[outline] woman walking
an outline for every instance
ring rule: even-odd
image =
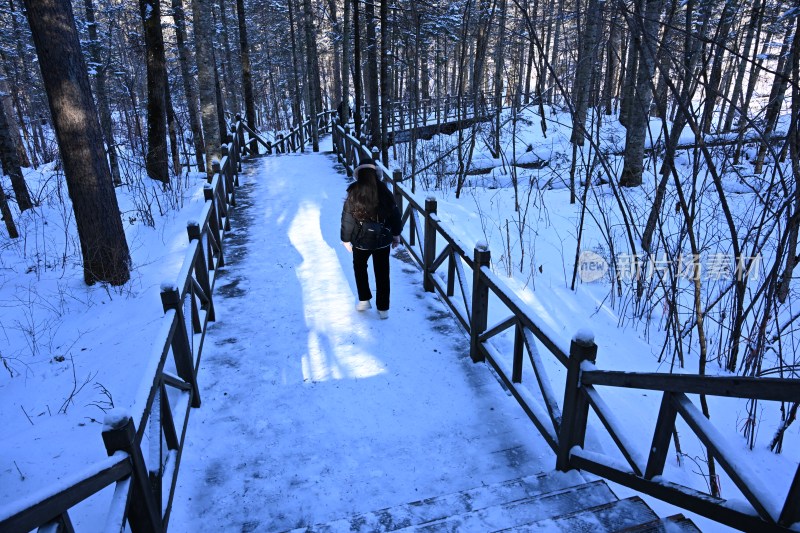
[[[390,301],[389,251],[400,243],[400,235],[402,228],[401,216],[392,194],[384,183],[378,179],[377,167],[373,159],[363,159],[354,171],[356,181],[348,187],[341,218],[341,239],[345,247],[353,253],[353,266],[359,301],[356,306],[357,311],[364,311],[371,308],[372,293],[369,284],[367,265],[368,259],[372,257],[375,280],[377,309],[380,319],[387,319]]]

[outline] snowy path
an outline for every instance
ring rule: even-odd
[[[553,469],[555,459],[520,409],[482,365],[473,365],[468,356],[468,341],[440,302],[422,290],[420,272],[394,252],[391,263],[392,301],[389,320],[380,321],[375,310],[357,313],[350,254],[339,243],[339,218],[347,180],[332,154],[307,154],[265,158],[246,164],[226,253],[227,265],[219,275],[215,300],[218,321],[209,329],[199,375],[202,407],[192,411],[169,531],[279,531],[466,489]]]

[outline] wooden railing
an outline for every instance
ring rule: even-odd
[[[255,131],[244,125],[239,133],[239,145],[246,153],[259,154],[258,145],[263,146],[267,155],[295,152],[303,152],[313,136],[313,126],[311,117],[307,117],[305,121],[296,126],[287,133],[274,133],[274,141],[266,138],[259,132]],[[336,112],[331,110],[326,110],[316,115],[318,135],[331,133]],[[249,140],[245,141],[245,131],[249,136]],[[237,115],[237,121],[241,123],[241,117]]]
[[[191,407],[200,407],[200,396],[197,375],[208,322],[214,321],[213,290],[218,269],[224,265],[223,236],[230,229],[229,209],[235,206],[235,188],[238,184],[241,148],[239,144],[243,125],[239,120],[230,144],[222,147],[222,160],[213,164],[213,176],[204,187],[205,204],[198,221],[188,223],[187,230],[190,244],[176,283],[169,282],[162,285],[161,294],[164,316],[149,369],[152,381],[134,401],[134,412],[112,411],[107,414],[102,437],[109,456],[75,475],[72,481],[24,499],[35,502],[0,518],[0,532],[26,532],[36,528],[42,531],[73,531],[69,510],[112,484],[115,488],[102,531],[124,531],[127,523],[134,532],[161,532],[167,529]]]
[[[422,99],[418,102],[408,101],[398,101],[391,104],[390,122],[388,126],[388,132],[399,132],[418,127],[462,121],[470,121],[476,117],[480,120],[490,119],[496,113],[496,105],[492,95],[482,93],[476,98],[470,94],[459,97],[455,96]],[[357,138],[367,137],[369,133],[369,121],[370,107],[365,105],[361,107],[361,129],[358,133]],[[501,107],[505,108],[511,106],[515,99],[514,94],[504,94],[501,100]]]
[[[402,241],[423,274],[423,289],[438,293],[470,336],[471,360],[489,364],[556,454],[557,470],[582,469],[738,529],[749,531],[787,531],[790,525],[800,520],[800,467],[794,474],[793,482],[779,508],[771,504],[759,478],[747,462],[731,452],[736,446],[727,442],[689,398],[689,394],[790,402],[800,401],[800,380],[611,372],[595,368],[597,348],[590,334],[580,334],[568,346],[491,270],[489,248],[481,242],[470,251],[437,216],[437,202],[431,197],[422,202],[404,185],[400,171],[391,172],[379,162],[379,177],[391,185],[405,224]],[[750,510],[666,479],[663,472],[676,417],[680,415],[749,502]],[[647,456],[637,454],[635,442],[641,442],[645,429],[618,419],[598,389],[602,387],[662,391],[661,407],[655,419],[655,429]],[[378,161],[377,150],[370,150],[340,126],[334,127],[333,147],[350,176],[361,157],[368,156]],[[587,450],[585,438],[590,408],[621,452],[624,463],[602,450]],[[560,405],[548,377],[539,345],[566,369],[565,394]],[[488,325],[490,302],[497,316],[507,316],[495,324]],[[513,329],[513,342],[494,342],[500,334]],[[523,376],[533,384],[522,387]],[[639,401],[641,391],[630,401]]]

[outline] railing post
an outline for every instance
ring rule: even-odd
[[[402,182],[402,173],[400,169],[395,169],[392,174],[393,190],[395,202],[402,216],[403,210],[403,196],[400,190],[399,184]]]
[[[227,192],[223,192],[223,198],[216,198],[215,202],[217,206],[217,211],[221,227],[226,231],[230,230],[230,224],[228,214],[228,199]],[[218,186],[222,187],[223,191],[227,191],[227,180],[226,176],[222,174],[219,160],[212,160],[212,169],[214,174],[219,174],[219,179]],[[218,195],[216,190],[212,190],[214,195]]]
[[[51,531],[58,532],[75,532],[74,527],[67,511],[65,511],[48,522],[40,526],[37,531],[40,532],[47,532]]]
[[[337,161],[341,163],[341,156],[339,144],[340,137],[339,132],[338,125],[336,121],[334,121],[331,132],[332,140],[332,144],[334,152],[337,156]]]
[[[156,501],[142,453],[136,442],[136,433],[133,421],[130,416],[116,418],[110,412],[106,417],[102,438],[109,457],[118,451],[123,451],[129,455],[132,467],[131,494],[127,516],[132,532],[159,532],[163,530],[163,526],[160,514],[160,502]]]
[[[424,266],[423,273],[423,289],[427,292],[434,292],[434,287],[432,267],[435,260],[436,248],[436,231],[433,218],[437,213],[437,201],[432,197],[428,197],[425,202],[425,221],[423,255]]]
[[[237,148],[239,149],[237,151],[240,155],[244,150],[245,146],[244,137],[244,130],[240,126],[242,119],[241,114],[237,113],[235,116],[235,119],[233,132],[238,144]]]
[[[455,287],[456,269],[456,261],[460,260],[459,256],[453,250],[449,254],[448,264],[447,287],[447,297],[453,297],[455,293],[454,291]]]
[[[232,160],[230,150],[228,156],[228,163],[223,170],[225,179],[225,196],[224,200],[231,206],[235,207],[236,205],[234,178],[237,172],[235,164],[235,160]],[[235,150],[233,154],[236,154]]]
[[[409,223],[409,246],[416,246],[416,219],[414,215],[416,209],[412,207],[410,209],[410,213],[408,221]]]
[[[161,290],[162,305],[165,312],[171,309],[175,311],[178,326],[172,339],[172,347],[176,368],[179,376],[192,387],[192,407],[200,407],[201,403],[194,365],[192,348],[190,343],[183,312],[181,298],[176,286],[163,286]]]
[[[473,362],[481,362],[485,360],[485,356],[481,348],[479,337],[486,330],[488,317],[488,302],[489,290],[488,285],[484,282],[481,270],[484,266],[489,267],[491,258],[488,246],[485,242],[478,242],[474,248],[473,275],[472,308],[472,314],[470,328],[470,355]]]
[[[197,222],[189,222],[187,225],[187,231],[190,242],[194,240],[198,241],[200,259],[200,263],[204,267],[199,269],[197,265],[194,266],[195,270],[195,274],[202,289],[205,291],[208,302],[200,306],[205,310],[209,321],[215,321],[215,313],[212,296],[212,290],[208,268],[209,262],[206,261],[206,253],[204,249],[200,227]]]
[[[665,465],[670,443],[670,439],[674,428],[677,415],[677,410],[673,403],[673,393],[667,392],[663,392],[660,408],[657,419],[652,442],[644,475],[645,479],[651,479],[662,474]]]
[[[800,521],[800,467],[799,465],[791,485],[782,511],[779,520],[778,524],[788,528],[791,524]]]
[[[217,240],[221,240],[220,227],[220,217],[217,208],[217,204],[212,187],[208,184],[205,183],[203,191],[205,201],[211,201],[211,211],[209,221],[210,231],[214,232],[214,236]]]
[[[380,181],[385,181],[389,179],[389,176],[383,173],[380,166],[377,165],[381,162],[380,156],[380,152],[376,147],[372,147],[370,151],[370,155],[371,159],[376,162],[376,166],[378,166],[378,170],[377,170]]]
[[[230,152],[229,145],[223,144],[220,149],[221,153],[221,160],[227,158],[226,164],[224,168],[220,167],[220,177],[224,183],[224,187],[226,195],[226,202],[227,200],[227,195],[229,184],[228,176],[231,163],[231,156]]]
[[[512,372],[512,383],[522,383],[524,339],[523,326],[519,320],[516,320],[515,327],[515,333],[513,349]]]
[[[578,332],[571,341],[562,414],[562,422],[559,433],[556,469],[563,471],[570,471],[570,457],[571,449],[575,446],[583,447],[588,416],[589,403],[580,388],[581,364],[585,361],[595,362],[597,350],[592,334],[585,332]]]
[[[343,128],[345,133],[343,142],[344,154],[344,164],[346,169],[346,173],[348,177],[352,177],[353,175],[352,154],[350,134],[350,129],[348,125]]]
[[[267,155],[271,155],[273,150],[272,147],[272,141],[267,141],[266,146],[266,153]]]

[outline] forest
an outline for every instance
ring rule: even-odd
[[[65,225],[75,224],[78,237],[40,268],[58,270],[67,262],[80,262],[85,283],[122,287],[132,276],[124,224],[154,225],[157,218],[182,204],[191,171],[209,174],[237,115],[254,131],[271,140],[326,109],[379,151],[383,163],[413,177],[415,187],[464,203],[468,189],[502,175],[511,198],[502,213],[481,212],[497,230],[503,251],[498,268],[529,281],[537,277],[535,235],[548,227],[542,216],[545,189],[563,191],[580,214],[562,258],[566,265],[562,282],[575,290],[582,251],[590,250],[608,265],[601,299],[657,347],[658,362],[695,372],[797,378],[800,371],[800,291],[795,274],[800,258],[800,9],[793,0],[383,0],[138,0],[9,0],[0,7],[0,119],[0,156],[4,173],[0,201],[5,229],[0,248],[35,257],[41,226],[34,215],[43,204],[72,202],[64,215]],[[780,453],[785,432],[796,419],[799,402],[780,404],[768,446]],[[738,430],[754,447],[762,408],[752,400]],[[479,117],[448,135],[423,135],[424,127],[448,118]],[[134,199],[134,210],[121,215],[116,192],[124,190]],[[25,180],[33,170],[42,174],[34,183]],[[319,149],[315,130],[310,149]],[[53,182],[65,183],[67,196]]]

